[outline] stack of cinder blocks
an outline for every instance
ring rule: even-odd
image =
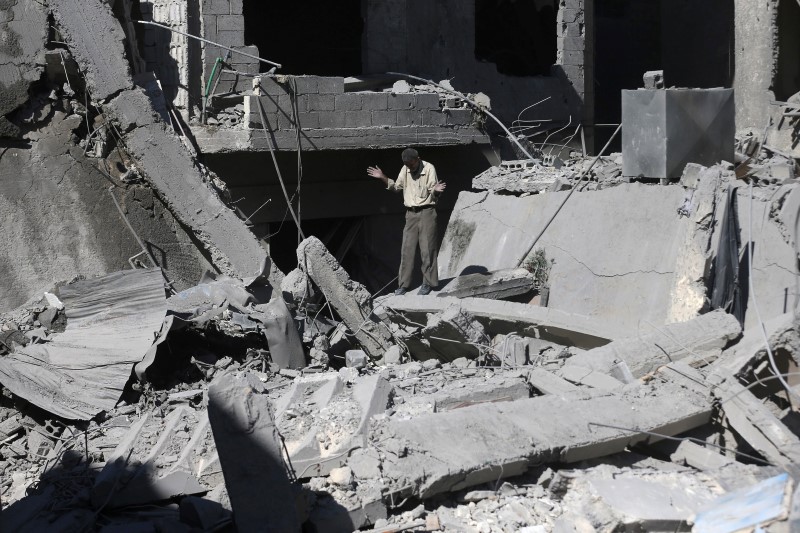
[[[260,56],[257,46],[244,46],[244,20],[242,8],[242,0],[202,0],[202,34],[204,38],[214,42],[254,56]],[[220,76],[215,93],[223,94],[235,91],[245,91],[250,89],[252,78],[229,73],[218,74],[214,77]],[[204,45],[203,70],[204,90],[218,57],[225,58],[228,52],[212,45]],[[258,74],[260,65],[258,61],[233,52],[228,63],[233,70],[250,74]]]
[[[295,128],[292,107],[292,98],[296,100],[296,114],[302,129],[378,128],[469,126],[473,121],[472,111],[467,108],[441,108],[439,95],[435,93],[409,93],[395,94],[387,92],[344,92],[344,80],[340,77],[295,76],[293,80],[282,83],[271,77],[262,77],[260,84],[262,96],[245,96],[245,114],[247,125],[252,128],[259,128],[263,126],[259,110],[259,102],[270,130],[290,130]]]

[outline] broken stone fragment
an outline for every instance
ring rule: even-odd
[[[346,361],[346,366],[351,368],[360,369],[366,368],[368,363],[368,359],[366,353],[362,350],[347,350],[345,359]]]
[[[329,481],[336,485],[347,486],[351,486],[353,482],[353,473],[349,467],[345,466],[344,467],[332,469],[329,475]]]
[[[394,365],[402,363],[402,350],[398,345],[393,345],[384,353],[383,360],[383,364],[388,365]]]

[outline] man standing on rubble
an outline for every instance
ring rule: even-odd
[[[395,181],[387,177],[379,167],[368,167],[367,173],[371,177],[379,179],[385,184],[388,190],[402,191],[406,213],[401,252],[401,261],[399,270],[397,295],[405,294],[411,286],[414,262],[418,245],[421,252],[423,283],[417,294],[426,295],[438,286],[438,266],[437,261],[438,249],[437,234],[436,201],[440,193],[445,190],[445,183],[438,181],[436,170],[433,165],[420,159],[417,151],[412,148],[406,148],[401,155],[404,165]]]

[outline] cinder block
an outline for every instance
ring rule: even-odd
[[[402,110],[397,111],[397,125],[402,127],[413,126],[421,126],[423,122],[423,112],[413,109]]]
[[[462,109],[450,109],[445,112],[446,122],[447,125],[464,126],[470,125],[473,120],[473,113],[471,109],[464,108]]]
[[[245,105],[246,109],[249,105],[252,114],[259,115],[259,104],[265,113],[273,113],[278,111],[277,97],[267,95],[265,96],[247,96],[246,99],[247,103]]]
[[[320,129],[320,121],[318,113],[301,113],[298,115],[299,119],[300,125],[302,129]]]
[[[345,119],[346,113],[340,112],[332,112],[322,112],[318,113],[319,122],[320,128],[326,128],[330,129],[335,128],[345,128]]]
[[[415,108],[416,101],[413,94],[390,94],[388,97],[388,110],[407,110]]]
[[[243,15],[243,0],[229,0],[230,8],[230,14],[235,15]]]
[[[202,6],[202,13],[205,15],[229,15],[231,12],[230,0],[204,0]]]
[[[362,109],[371,111],[380,110],[387,110],[388,103],[387,99],[388,97],[387,93],[367,92],[362,94]]]
[[[335,95],[335,107],[336,111],[341,111],[345,112],[352,111],[357,111],[361,110],[361,95],[356,93],[346,93],[346,94]]]
[[[561,64],[566,65],[583,65],[585,61],[584,56],[584,51],[579,51],[563,50],[559,52],[561,59]]]
[[[292,109],[292,96],[288,94],[283,94],[278,97],[278,107],[286,113],[291,115]]]
[[[269,131],[274,131],[278,129],[279,125],[279,113],[276,112],[264,113],[264,117],[267,123],[266,126]],[[249,126],[254,129],[261,129],[265,126],[262,123],[261,118],[256,109],[255,113],[251,113],[248,118]]]
[[[318,94],[344,94],[344,79],[341,77],[318,77]]]
[[[262,76],[260,80],[261,88],[264,94],[276,96],[287,95],[288,91],[286,86],[278,83],[274,78],[270,77]]]
[[[255,75],[259,73],[259,66],[257,61],[251,61],[253,62],[230,63],[234,70],[241,72]]]
[[[244,31],[244,17],[240,15],[219,15],[217,18],[217,31]]]
[[[279,110],[278,117],[278,129],[283,130],[291,130],[295,129],[295,124],[292,118],[291,114],[287,114],[287,113]]]
[[[416,93],[416,108],[419,110],[430,110],[439,109],[439,95],[435,93]]]
[[[372,126],[386,126],[393,127],[397,125],[397,111],[377,110],[372,112]]]
[[[424,110],[423,113],[423,126],[442,126],[446,124],[446,118],[444,113],[438,110]]]
[[[331,94],[316,94],[307,96],[307,107],[308,111],[333,111],[335,108],[335,97]]]
[[[572,36],[568,37],[557,37],[557,45],[559,50],[570,51],[578,51],[583,52],[585,49],[585,41],[583,38]]]
[[[318,77],[314,76],[295,76],[294,80],[296,88],[298,94],[314,94],[318,93]]]
[[[244,30],[238,31],[217,31],[217,37],[216,42],[224,46],[230,47],[234,47],[243,45],[244,39]],[[222,52],[224,56],[224,51],[222,51]]]
[[[349,111],[345,113],[345,128],[366,128],[371,127],[372,124],[371,111],[362,111],[356,110],[354,111]]]

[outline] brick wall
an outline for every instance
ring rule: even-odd
[[[202,24],[202,36],[209,40],[255,56],[260,55],[256,46],[244,46],[244,31],[243,0],[202,0],[201,4]],[[245,91],[252,88],[252,78],[228,73],[219,75],[216,94],[222,94],[234,91]],[[226,58],[227,51],[218,47],[205,43],[202,57],[202,80],[204,92],[217,57]],[[258,61],[235,53],[230,56],[229,63],[233,70],[251,74],[258,74],[260,65]]]
[[[296,84],[297,115],[302,129],[339,128],[381,128],[439,126],[465,126],[473,123],[472,109],[442,106],[447,103],[434,93],[418,93],[392,94],[388,92],[344,92],[344,80],[339,77],[298,76],[293,78]],[[295,128],[292,111],[292,87],[290,82],[280,83],[274,78],[263,77],[261,83],[262,96],[245,96],[245,119],[250,128],[262,128],[262,122],[258,107],[260,103],[270,130],[291,130]]]
[[[189,86],[190,72],[188,37],[152,26],[145,26],[143,53],[147,71],[155,72],[161,84],[166,100],[180,110],[186,110],[189,106],[189,94],[186,88]],[[140,9],[144,20],[156,22],[176,29],[183,32],[188,32],[188,23],[187,2],[178,0],[141,0]]]

